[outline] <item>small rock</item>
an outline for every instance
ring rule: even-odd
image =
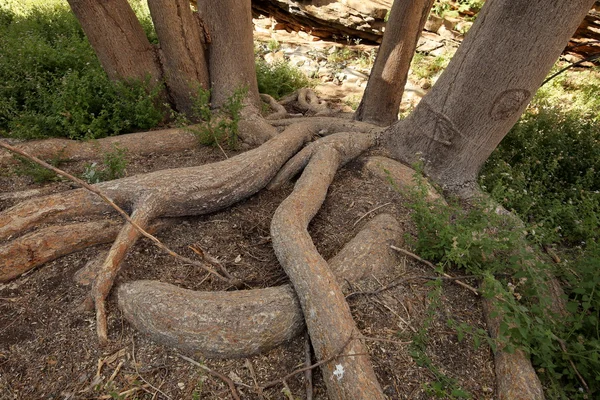
[[[186,389],[185,388],[185,384],[182,382],[178,382],[177,385],[180,390]]]

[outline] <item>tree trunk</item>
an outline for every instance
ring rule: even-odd
[[[169,93],[178,111],[191,115],[193,104],[193,97],[199,87],[209,89],[208,69],[204,51],[204,32],[196,15],[194,15],[187,0],[149,0],[148,4],[160,44],[159,56]]]
[[[162,76],[155,50],[148,40],[142,27],[130,6],[126,0],[68,0],[71,7],[105,71],[111,80],[126,79],[138,79],[142,80],[149,76],[154,84],[161,80]]]
[[[472,28],[445,71],[429,93],[424,97],[410,117],[393,125],[389,130],[388,147],[397,159],[411,164],[423,158],[425,172],[445,189],[467,196],[475,186],[478,170],[517,120],[592,4],[594,0],[578,0],[566,1],[542,0],[534,2],[527,0],[497,0],[486,2]]]
[[[241,88],[247,88],[248,92],[247,97],[248,102],[260,110],[260,101],[255,66],[251,8],[250,0],[226,0],[222,1],[210,0],[204,0],[198,2],[200,16],[208,28],[209,46],[209,70],[211,86],[211,102],[213,107],[221,107],[234,92]]]
[[[396,0],[392,7],[386,31],[361,102],[355,114],[354,119],[384,126],[387,126],[398,120],[398,113],[412,58],[421,32],[429,14],[433,0]]]

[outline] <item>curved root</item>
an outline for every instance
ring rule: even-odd
[[[173,285],[152,281],[136,281],[120,285],[118,289],[118,304],[126,319],[139,330],[147,334],[155,341],[187,351],[200,352],[204,357],[217,358],[234,358],[251,356],[271,349],[293,338],[305,329],[304,321],[298,300],[290,284],[266,289],[248,290],[236,292],[200,292],[183,289]],[[372,276],[384,278],[397,263],[397,258],[388,245],[402,242],[402,232],[399,223],[390,215],[382,214],[369,221],[364,227],[330,262],[331,268],[341,286]]]
[[[384,399],[385,397],[378,383],[364,345],[361,341],[353,338],[360,336],[342,292],[327,264],[318,253],[307,231],[308,224],[319,209],[324,200],[328,188],[342,160],[342,155],[331,146],[325,146],[314,154],[297,183],[292,194],[281,204],[275,213],[271,226],[271,235],[278,260],[290,278],[300,301],[315,353],[319,359],[324,359],[344,348],[356,357],[342,359],[324,364],[322,370],[330,399]],[[344,379],[336,379],[334,372],[338,374],[342,368],[344,372]]]
[[[267,94],[260,94],[261,99],[268,104],[273,111],[274,112],[264,118],[268,120],[286,118],[288,115],[288,111],[271,96]]]

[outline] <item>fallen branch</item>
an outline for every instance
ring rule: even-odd
[[[412,258],[415,260],[420,262],[430,267],[435,270],[436,266],[429,261],[425,260],[413,253],[404,249],[391,245],[390,247],[394,250],[399,252]],[[479,291],[475,288],[457,279],[446,273],[441,273],[445,278],[453,280],[457,284],[471,291],[476,295],[480,295]]]
[[[234,382],[226,376],[218,372],[213,370],[206,366],[190,358],[180,354],[178,354],[178,357],[202,369],[212,375],[220,379],[227,384],[229,388],[234,399],[240,400],[239,394],[236,387]]]
[[[203,269],[223,281],[233,284],[237,287],[241,285],[241,281],[237,280],[234,282],[220,274],[211,268],[203,264],[196,261],[180,255],[167,247],[157,238],[142,228],[121,208],[116,204],[101,191],[88,183],[66,172],[49,164],[42,160],[8,144],[0,142],[0,147],[20,155],[37,164],[56,173],[57,174],[66,178],[79,185],[98,196],[115,210],[143,236],[151,240],[159,248],[175,258],[185,263],[193,265]]]

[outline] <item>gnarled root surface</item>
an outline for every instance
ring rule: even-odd
[[[288,275],[297,293],[316,355],[319,359],[323,360],[340,353],[356,355],[351,357],[344,357],[324,364],[321,368],[330,399],[385,399],[384,395],[373,370],[365,346],[360,339],[360,334],[352,318],[349,307],[331,269],[315,248],[307,229],[309,223],[321,206],[338,167],[348,160],[332,146],[325,146],[315,152],[295,187],[293,192],[279,207],[275,213],[271,226],[271,235],[275,252],[280,263]]]
[[[201,354],[209,358],[226,358],[247,357],[273,348],[295,337],[305,329],[304,320],[296,294],[290,285],[286,285],[264,289],[229,292],[197,292],[154,281],[136,281],[120,285],[118,289],[118,304],[126,319],[139,330],[148,334],[153,340],[167,345]],[[383,279],[398,262],[389,245],[399,245],[401,239],[401,228],[397,221],[391,215],[381,214],[372,220],[328,263],[341,287],[349,282],[353,283],[372,275]]]
[[[308,121],[295,124],[260,147],[224,161],[201,166],[160,171],[97,184],[97,188],[117,205],[130,212],[132,220],[143,229],[147,229],[155,218],[200,215],[220,210],[248,197],[265,187],[286,161],[301,148],[303,144],[319,133],[332,129],[332,121]],[[69,231],[62,230],[64,245],[52,245],[38,255],[32,250],[37,244],[44,246],[53,234],[51,229],[61,229],[53,227],[18,238],[33,228],[60,220],[115,212],[95,194],[83,189],[28,200],[0,213],[0,239],[8,242],[0,249],[6,254],[14,254],[27,247],[30,256],[17,265],[2,258],[0,281],[7,281],[48,259],[79,249],[92,241],[103,242],[114,235],[115,225],[109,224],[99,239],[91,239],[80,230],[86,230],[82,224]],[[101,342],[107,341],[105,300],[109,293],[124,257],[140,235],[140,231],[127,222],[120,230],[92,286],[92,297],[96,306],[98,335]]]

